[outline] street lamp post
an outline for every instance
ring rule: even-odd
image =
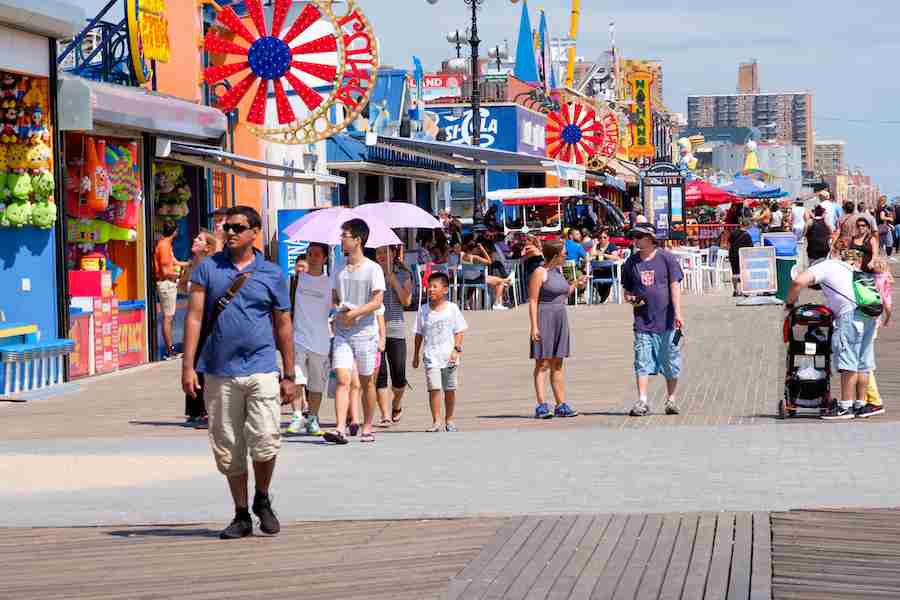
[[[480,74],[480,59],[479,52],[480,40],[478,36],[478,10],[486,0],[463,0],[466,6],[471,7],[471,25],[469,31],[469,41],[471,48],[471,74],[472,82],[471,105],[473,129],[471,143],[475,147],[480,147],[481,131],[481,119],[480,115],[481,103]],[[478,220],[483,192],[482,187],[481,171],[473,167],[473,221]],[[426,0],[429,4],[434,5],[439,0]],[[510,0],[515,5],[520,0]]]

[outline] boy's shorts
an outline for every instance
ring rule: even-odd
[[[295,366],[297,381],[297,385],[305,386],[308,392],[317,394],[326,392],[331,366],[329,356],[312,352],[295,345]]]
[[[837,319],[833,336],[832,347],[835,365],[838,371],[870,373],[875,370],[874,342],[876,329],[876,319],[862,318],[854,314],[846,314]]]
[[[680,347],[673,345],[674,329],[661,333],[635,333],[634,347],[635,355],[635,362],[634,366],[636,375],[641,376],[652,376],[661,374],[668,380],[678,379],[681,369],[681,362]]]
[[[359,375],[366,377],[372,376],[376,369],[377,360],[379,356],[378,345],[378,335],[370,336],[345,338],[338,336],[333,337],[332,356],[332,368],[337,369],[344,369],[352,372],[355,363],[358,370]]]
[[[426,382],[428,391],[455,391],[458,386],[458,365],[453,365],[445,368],[426,368]]]

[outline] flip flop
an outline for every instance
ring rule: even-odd
[[[380,422],[377,426],[379,427],[386,428],[390,427],[394,422],[391,419],[385,418],[380,421]]]
[[[392,414],[391,421],[394,423],[399,423],[401,420],[403,410],[402,407],[400,408],[396,408],[392,409]]]
[[[368,432],[370,433],[365,433],[361,434],[360,438],[360,442],[365,443],[374,443],[375,441],[375,436],[373,432]]]
[[[325,441],[331,443],[339,445],[345,445],[349,443],[342,431],[331,431],[327,432],[323,435]]]

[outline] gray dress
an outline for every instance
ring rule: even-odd
[[[570,286],[559,269],[552,269],[548,271],[547,278],[540,290],[538,305],[538,324],[541,338],[538,342],[531,341],[531,359],[569,358],[570,353],[570,334],[566,308],[570,290]]]

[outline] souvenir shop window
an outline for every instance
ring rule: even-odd
[[[0,169],[0,227],[10,228],[35,227],[43,229],[52,229],[58,219],[54,196],[53,153],[49,119],[49,82],[46,78],[32,77],[0,71]]]

